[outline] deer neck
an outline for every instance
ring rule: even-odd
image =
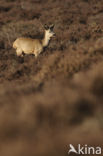
[[[45,33],[44,37],[42,41],[43,47],[44,47],[48,46],[50,39],[48,32],[45,31]]]

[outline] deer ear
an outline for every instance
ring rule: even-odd
[[[54,24],[51,24],[49,28],[52,30],[53,30],[54,26]]]
[[[49,29],[48,25],[45,24],[44,26],[45,30],[48,30]]]

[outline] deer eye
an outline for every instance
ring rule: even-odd
[[[50,28],[49,33],[53,33],[53,32]]]

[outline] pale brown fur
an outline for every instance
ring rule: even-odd
[[[26,54],[34,54],[36,58],[42,51],[43,51],[44,47],[48,46],[50,40],[54,35],[53,29],[54,25],[51,25],[49,28],[46,24],[45,27],[45,34],[43,39],[36,39],[21,37],[16,39],[13,44],[13,48],[17,49],[16,50],[17,56],[23,56],[22,52],[23,53],[24,52]]]

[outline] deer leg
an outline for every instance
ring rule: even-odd
[[[22,56],[23,58],[22,51],[21,49],[17,49],[16,52],[17,56]]]
[[[35,58],[39,57],[38,56],[37,52],[36,54],[35,52]]]
[[[35,57],[37,58],[39,54],[40,54],[42,50],[40,49],[39,49],[35,52],[34,53]]]
[[[38,52],[33,51],[35,52],[33,53],[35,56],[36,59],[38,56]]]

